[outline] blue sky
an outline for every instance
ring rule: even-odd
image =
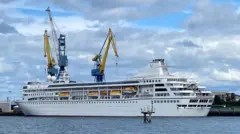
[[[46,80],[46,75],[44,71],[45,65],[45,60],[43,56],[43,33],[46,28],[50,33],[50,27],[48,21],[48,17],[45,10],[49,5],[55,21],[60,31],[67,35],[67,52],[69,60],[69,71],[72,79],[79,81],[93,81],[91,74],[91,70],[94,64],[91,59],[101,47],[107,33],[109,27],[111,27],[116,37],[117,46],[119,53],[119,66],[116,74],[115,59],[111,47],[106,68],[106,76],[107,80],[125,79],[128,77],[145,68],[148,63],[152,60],[152,55],[156,58],[164,58],[168,64],[175,67],[170,68],[171,73],[178,73],[185,76],[196,78],[202,85],[206,85],[211,91],[226,91],[240,93],[239,87],[240,75],[240,46],[239,41],[240,29],[238,25],[240,22],[240,17],[237,10],[240,5],[239,0],[224,1],[226,0],[200,0],[202,1],[188,0],[151,1],[147,2],[142,0],[136,1],[113,1],[103,0],[101,4],[96,1],[67,1],[61,0],[43,1],[38,5],[34,4],[34,0],[25,0],[6,3],[0,2],[0,39],[4,45],[0,46],[0,81],[3,81],[1,86],[2,90],[2,95],[0,99],[4,99],[8,94],[9,89],[16,98],[21,98],[21,88],[25,81],[38,79],[42,81]]]

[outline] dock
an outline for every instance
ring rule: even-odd
[[[25,115],[21,112],[0,112],[0,116],[23,116]]]

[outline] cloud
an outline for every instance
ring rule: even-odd
[[[7,73],[5,72],[13,71],[15,69],[13,65],[6,62],[6,61],[4,57],[0,57],[0,73]]]
[[[240,70],[234,69],[229,69],[229,70],[225,72],[226,71],[220,71],[216,69],[214,69],[212,73],[213,77],[215,77],[216,80],[227,81],[240,81]]]
[[[62,0],[50,0],[49,2],[55,6],[61,7],[62,9],[80,12],[84,13],[84,16],[89,19],[94,20],[108,21],[111,20],[135,20],[149,17],[162,15],[168,13],[176,12],[179,11],[183,11],[188,5],[191,0],[180,0],[182,1],[174,0],[163,1],[155,0],[144,1],[142,0],[113,0],[115,1],[108,0],[104,0],[100,2],[99,1],[91,0],[88,1],[80,0],[79,1],[73,0],[66,1]],[[32,1],[33,0],[25,2],[27,3],[36,4]]]
[[[191,41],[187,40],[182,40],[184,41],[176,42],[176,46],[177,45],[188,47],[199,47],[199,46],[195,44]]]
[[[18,0],[1,0],[0,3],[5,4],[11,3],[16,1]]]
[[[236,12],[238,7],[234,4],[228,3],[219,3],[213,2],[210,0],[200,0],[202,1],[197,1],[197,3],[194,7],[193,9],[192,16],[183,23],[183,25],[191,34],[195,34],[199,35],[200,34],[204,35],[215,34],[234,34],[239,33],[240,29],[239,28],[240,17],[238,13]]]
[[[16,29],[13,27],[12,27],[9,25],[3,22],[1,22],[0,25],[0,33],[4,34],[13,33],[17,33]]]

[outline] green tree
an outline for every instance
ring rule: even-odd
[[[214,99],[214,100],[213,104],[216,105],[220,105],[224,104],[224,100],[223,100],[218,96],[216,95]]]

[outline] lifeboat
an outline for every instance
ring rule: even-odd
[[[132,87],[125,87],[123,90],[124,93],[132,93],[136,92],[136,87],[134,86],[130,86]]]
[[[103,95],[107,95],[107,91],[100,91],[100,94]]]
[[[60,91],[59,96],[64,97],[68,97],[70,93],[68,92],[61,92]]]
[[[98,91],[89,91],[88,94],[88,96],[98,96]]]
[[[121,91],[119,90],[112,90],[110,93],[110,95],[121,95]]]

